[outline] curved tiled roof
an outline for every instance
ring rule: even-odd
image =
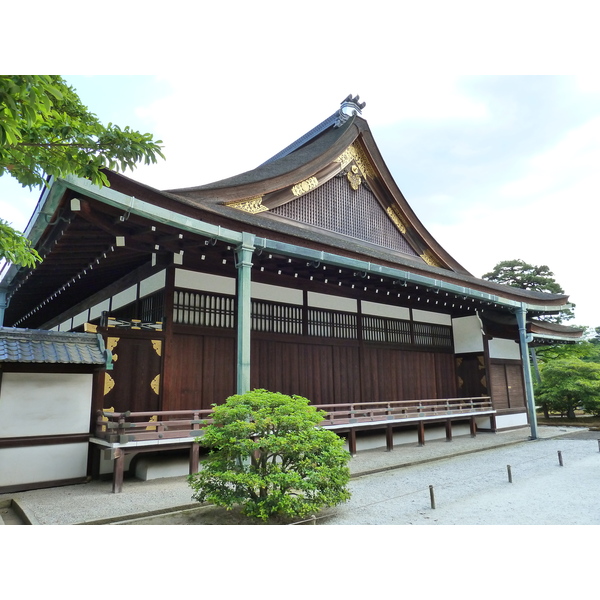
[[[0,328],[0,362],[9,363],[39,363],[54,364],[103,365],[106,361],[102,342],[95,334],[58,332],[53,331],[11,328]]]

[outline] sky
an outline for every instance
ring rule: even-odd
[[[172,12],[158,15],[134,2],[119,5],[121,23],[136,23],[135,33],[125,28],[101,27],[96,38],[40,53],[31,61],[15,64],[28,72],[60,72],[77,91],[84,104],[102,120],[153,134],[163,142],[166,160],[124,174],[161,190],[205,184],[254,168],[335,112],[348,93],[367,103],[363,115],[396,182],[420,220],[447,252],[475,276],[481,276],[503,260],[520,259],[536,265],[547,264],[576,307],[573,324],[598,327],[597,300],[600,287],[595,269],[600,179],[600,74],[585,63],[594,50],[595,30],[583,12],[588,3],[572,3],[572,20],[550,2],[541,14],[538,2],[504,3],[502,13],[473,2],[411,4],[369,3],[306,2],[301,6],[264,2],[253,4],[231,2],[201,11],[175,1]],[[39,191],[29,192],[6,176],[0,177],[0,216],[23,231],[39,197]]]

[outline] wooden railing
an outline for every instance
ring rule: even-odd
[[[327,428],[332,428],[358,425],[362,423],[411,420],[435,417],[445,418],[463,415],[468,416],[480,413],[488,413],[493,411],[491,397],[471,397],[469,398],[432,399],[406,401],[374,402],[361,403],[317,405],[319,409],[326,411],[327,415],[321,426]]]
[[[172,411],[140,412],[124,412],[98,411],[95,436],[110,443],[118,443],[122,444],[135,441],[143,441],[167,439],[178,439],[198,436],[202,427],[211,422],[210,416],[213,410],[208,409],[204,410]]]
[[[321,426],[327,429],[345,429],[365,426],[371,423],[383,425],[395,422],[410,421],[435,418],[446,419],[494,412],[490,397],[473,397],[469,398],[429,399],[414,401],[373,402],[317,405],[318,408],[326,412],[326,416]],[[190,438],[197,437],[204,426],[212,422],[210,418],[212,409],[200,410],[143,412],[122,412],[98,411],[95,436],[109,443],[124,444],[130,442]]]

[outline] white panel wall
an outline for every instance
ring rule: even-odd
[[[516,341],[498,338],[494,338],[489,341],[489,352],[491,358],[502,359],[509,359],[520,360],[521,356],[520,350],[520,346]]]
[[[251,283],[251,294],[252,298],[298,305],[303,305],[303,294],[302,290],[299,290],[271,285],[254,282]]]
[[[482,328],[480,319],[476,315],[452,319],[455,353],[483,352],[484,348],[483,345]]]
[[[519,414],[499,415],[496,416],[496,425],[498,429],[513,427],[523,426],[528,424],[527,417],[527,413],[517,413]]]
[[[351,312],[357,312],[357,300],[348,298],[333,296],[312,292],[308,292],[308,305],[312,307]]]
[[[406,320],[410,320],[410,310],[405,307],[395,306],[370,302],[366,301],[361,301],[361,310],[363,314],[373,315],[378,316],[397,319]]]
[[[140,293],[139,291],[140,298],[144,297],[164,288],[166,284],[166,270],[163,270],[147,278],[140,282]]]
[[[413,309],[413,320],[415,321],[436,324],[448,325],[448,326],[452,325],[452,319],[450,315],[428,311]]]
[[[202,291],[207,291],[217,293],[222,293],[231,295],[235,294],[236,283],[234,278],[230,278],[191,271],[181,269],[177,269],[175,273],[175,286],[178,287]]]
[[[88,433],[91,405],[92,383],[92,374],[26,373],[3,373],[2,386],[0,390],[0,437],[39,436],[84,433]]]
[[[87,468],[88,442],[73,444],[64,444],[9,448],[0,449],[0,487],[20,485],[86,477]]]
[[[131,287],[115,295],[112,299],[111,310],[115,310],[121,307],[131,303],[136,300],[137,292],[137,286],[131,286]]]

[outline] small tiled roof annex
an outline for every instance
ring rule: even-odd
[[[103,345],[95,334],[59,332],[42,330],[10,328],[0,328],[0,363],[36,363],[57,364],[100,365],[105,364],[105,357]]]

